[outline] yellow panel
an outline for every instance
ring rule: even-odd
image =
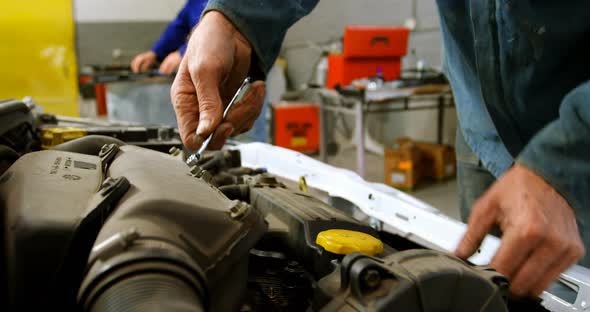
[[[41,137],[42,149],[50,149],[60,144],[82,137],[87,135],[87,131],[81,128],[67,127],[52,127],[48,128],[43,128],[41,132]]]
[[[15,98],[19,99],[25,96],[31,96],[46,112],[64,115],[79,116],[78,103],[77,75],[74,33],[74,24],[72,8],[72,0],[0,0],[0,99],[9,98]]]

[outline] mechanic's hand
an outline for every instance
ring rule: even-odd
[[[157,55],[152,51],[147,51],[137,55],[132,61],[131,64],[131,68],[132,72],[136,73],[143,72],[147,71],[156,61],[157,59]]]
[[[469,219],[467,231],[454,254],[465,260],[476,251],[484,237],[497,224],[503,232],[500,246],[490,265],[509,279],[511,283],[510,292],[517,297],[540,295],[562,272],[575,263],[586,253],[579,234],[573,210],[562,196],[539,176],[524,166],[516,164],[491,187],[474,205]]]
[[[182,57],[179,51],[176,51],[169,54],[169,55],[165,57],[159,68],[159,71],[161,74],[168,75],[172,74],[179,66],[181,62],[182,58]]]
[[[233,25],[225,16],[216,11],[210,11],[201,20],[191,36],[183,59],[171,89],[171,96],[175,111],[181,138],[187,148],[195,149],[199,147],[203,141],[213,130],[217,128],[209,147],[213,149],[221,148],[227,138],[232,134],[236,135],[250,129],[261,109],[264,97],[264,83],[261,81],[253,82],[241,102],[235,103],[225,121],[220,125],[224,108],[229,102],[249,71],[252,50],[249,42]]]

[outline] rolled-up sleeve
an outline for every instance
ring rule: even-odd
[[[576,212],[578,223],[581,227],[587,227],[590,218],[590,81],[586,81],[573,90],[564,98],[559,111],[559,118],[549,124],[536,134],[517,158],[517,162],[532,170],[543,178],[550,184],[566,199]]]
[[[252,45],[256,56],[256,64],[263,73],[267,73],[270,69],[278,55],[284,38],[288,28],[301,18],[309,13],[316,5],[319,0],[283,0],[279,1],[273,0],[210,0],[203,14],[213,10],[223,13],[249,41]]]

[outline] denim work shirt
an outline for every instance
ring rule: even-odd
[[[438,0],[445,57],[444,68],[451,82],[457,106],[460,124],[466,141],[490,172],[499,177],[516,161],[537,173],[556,189],[576,211],[577,219],[584,241],[590,242],[586,223],[590,221],[590,0],[555,1],[551,0]],[[316,6],[318,0],[210,0],[205,11],[218,10],[228,17],[250,41],[256,54],[255,65],[263,72],[268,71],[278,54],[287,29]]]

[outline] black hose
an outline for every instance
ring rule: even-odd
[[[65,151],[97,156],[99,153],[103,145],[108,144],[115,144],[119,146],[127,145],[126,143],[113,137],[97,135],[90,135],[70,141],[60,144],[54,147],[53,150]]]
[[[239,200],[243,201],[248,202],[250,201],[249,196],[249,189],[248,185],[242,184],[240,185],[227,185],[219,187],[219,190],[227,197],[232,200]]]
[[[199,296],[190,285],[178,278],[167,274],[157,273],[150,273],[133,276],[118,282],[107,289],[98,297],[90,309],[91,312],[149,312],[153,311],[186,312],[197,312],[204,311],[203,305]]]
[[[228,173],[234,175],[238,176],[249,175],[256,175],[265,173],[268,171],[264,168],[258,168],[254,169],[246,167],[238,167],[234,168],[231,168],[227,170]]]
[[[20,156],[15,150],[5,145],[0,145],[0,160],[13,162],[17,160]]]
[[[16,151],[9,147],[4,145],[0,145],[0,175],[4,174],[5,171],[13,165],[20,156]]]
[[[217,151],[204,156],[198,163],[199,167],[212,173],[216,173],[223,169],[233,168],[241,166],[241,159],[239,151],[235,150],[224,150],[222,151]]]
[[[221,186],[230,185],[240,184],[239,179],[240,181],[239,177],[223,172],[221,172],[213,176],[212,184],[217,186]]]

